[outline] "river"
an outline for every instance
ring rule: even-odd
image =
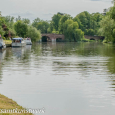
[[[109,114],[113,115],[115,112],[115,45],[98,43],[93,43],[36,43],[31,46],[28,45],[24,48],[9,48],[0,53],[0,93],[12,99],[22,106],[26,108],[36,109],[41,108],[45,108],[45,115],[109,115]]]

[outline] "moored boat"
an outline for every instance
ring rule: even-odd
[[[6,47],[6,45],[1,36],[0,34],[0,49],[5,49]]]
[[[12,47],[19,47],[26,46],[26,44],[24,40],[22,39],[24,38],[13,38],[12,41]]]
[[[26,43],[26,45],[32,45],[31,38],[25,38],[24,40]]]

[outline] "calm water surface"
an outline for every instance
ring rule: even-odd
[[[115,45],[110,44],[92,43],[46,43],[42,44],[34,44],[31,46],[27,46],[24,48],[14,48],[6,49],[2,54],[0,51],[0,93],[16,101],[20,105],[26,108],[38,109],[39,108],[45,108],[45,115],[109,115],[109,114],[113,115],[115,112]]]

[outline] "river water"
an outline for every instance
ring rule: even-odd
[[[30,46],[29,45],[24,48],[11,48],[7,49],[0,54],[0,93],[12,99],[22,106],[26,108],[36,109],[45,108],[45,115],[109,115],[109,114],[113,115],[115,112],[115,45],[110,44],[94,43],[45,43],[37,44],[37,43]]]

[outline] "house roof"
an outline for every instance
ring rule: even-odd
[[[22,40],[24,38],[14,38],[11,40]]]

